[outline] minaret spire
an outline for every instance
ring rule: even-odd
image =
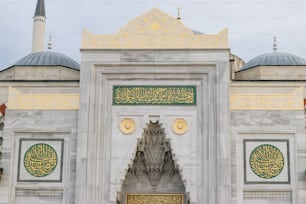
[[[35,13],[34,17],[35,16],[41,16],[46,17],[45,12],[45,5],[44,0],[38,0],[37,3]]]
[[[50,35],[49,37],[48,50],[52,50],[52,36]]]
[[[44,51],[45,43],[45,29],[46,19],[45,8],[45,4],[44,0],[37,0],[37,3],[35,13],[33,19],[33,25],[32,44],[32,52],[37,52]]]
[[[181,8],[178,7],[177,10],[178,14],[177,12],[177,20],[180,20],[181,18]]]
[[[275,37],[274,35],[273,40],[273,51],[276,52],[278,50],[277,45],[276,35]]]

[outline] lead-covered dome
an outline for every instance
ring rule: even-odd
[[[69,57],[63,54],[57,52],[49,51],[44,51],[42,52],[38,52],[32,53],[24,57],[16,62],[13,66],[60,66],[76,70],[80,70],[80,65],[75,61]]]
[[[306,60],[295,55],[287,53],[281,52],[275,52],[277,51],[269,53],[268,53],[260,55],[254,58],[248,62],[243,66],[242,66],[240,70],[246,70],[254,67],[261,66],[306,66]]]

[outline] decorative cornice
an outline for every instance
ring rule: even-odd
[[[222,30],[219,34],[194,34],[190,28],[184,26],[182,22],[171,16],[170,16],[156,8],[154,8],[143,15],[132,20],[115,35],[95,35],[84,29],[83,31],[82,44],[82,49],[209,49],[213,48],[218,49],[223,49],[228,48],[228,30],[226,29]]]

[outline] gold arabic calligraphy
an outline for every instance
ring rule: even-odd
[[[57,154],[53,147],[47,144],[39,143],[41,144],[36,144],[30,147],[25,154],[24,159],[24,166],[28,173],[35,177],[44,177],[49,175],[53,172],[57,165],[58,159]]]
[[[196,105],[196,86],[114,86],[114,98],[113,103],[116,105]]]
[[[131,194],[127,195],[127,204],[183,204],[183,194],[159,194],[153,195],[155,194],[145,195],[147,194],[140,195],[136,195]]]
[[[268,144],[264,144],[255,148],[252,152],[249,160],[250,166],[253,172],[258,176],[265,179],[269,179],[277,176],[280,174],[284,167],[284,157],[281,151],[276,147],[272,145]]]

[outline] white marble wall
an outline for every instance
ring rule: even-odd
[[[306,146],[304,115],[304,111],[231,111],[231,117],[232,159],[232,203],[246,203],[244,204],[263,203],[271,204],[278,203],[288,203],[299,204],[306,203],[305,196],[305,184]],[[275,183],[267,184],[247,184],[244,182],[243,155],[243,139],[267,139],[275,140],[280,139],[289,140],[290,178],[290,183],[286,184],[279,184]]]
[[[149,115],[158,115],[165,128],[167,135],[171,140],[177,162],[182,170],[182,176],[186,183],[186,190],[190,195],[191,203],[195,204],[210,203],[210,204],[225,203],[230,199],[230,143],[228,127],[229,117],[228,112],[229,54],[228,50],[137,50],[99,50],[95,51],[83,50],[82,55],[80,88],[81,92],[81,101],[79,115],[79,128],[77,162],[76,204],[89,203],[115,203],[117,193],[120,189],[120,185],[135,150],[137,138],[141,136],[142,129],[149,120]],[[196,85],[198,89],[198,102],[196,107],[128,106],[112,107],[112,85]],[[169,126],[175,117],[185,117],[191,123],[189,133],[180,138],[174,135],[170,130]],[[131,136],[122,135],[118,130],[118,124],[121,118],[126,116],[135,118],[138,130]]]
[[[75,175],[77,128],[77,111],[27,111],[7,110],[6,112],[4,136],[4,156],[3,161],[5,174],[3,176],[0,182],[0,204],[13,204],[36,203],[45,204],[74,203]],[[30,139],[64,139],[63,164],[63,178],[61,182],[17,182],[19,141],[21,138]]]

